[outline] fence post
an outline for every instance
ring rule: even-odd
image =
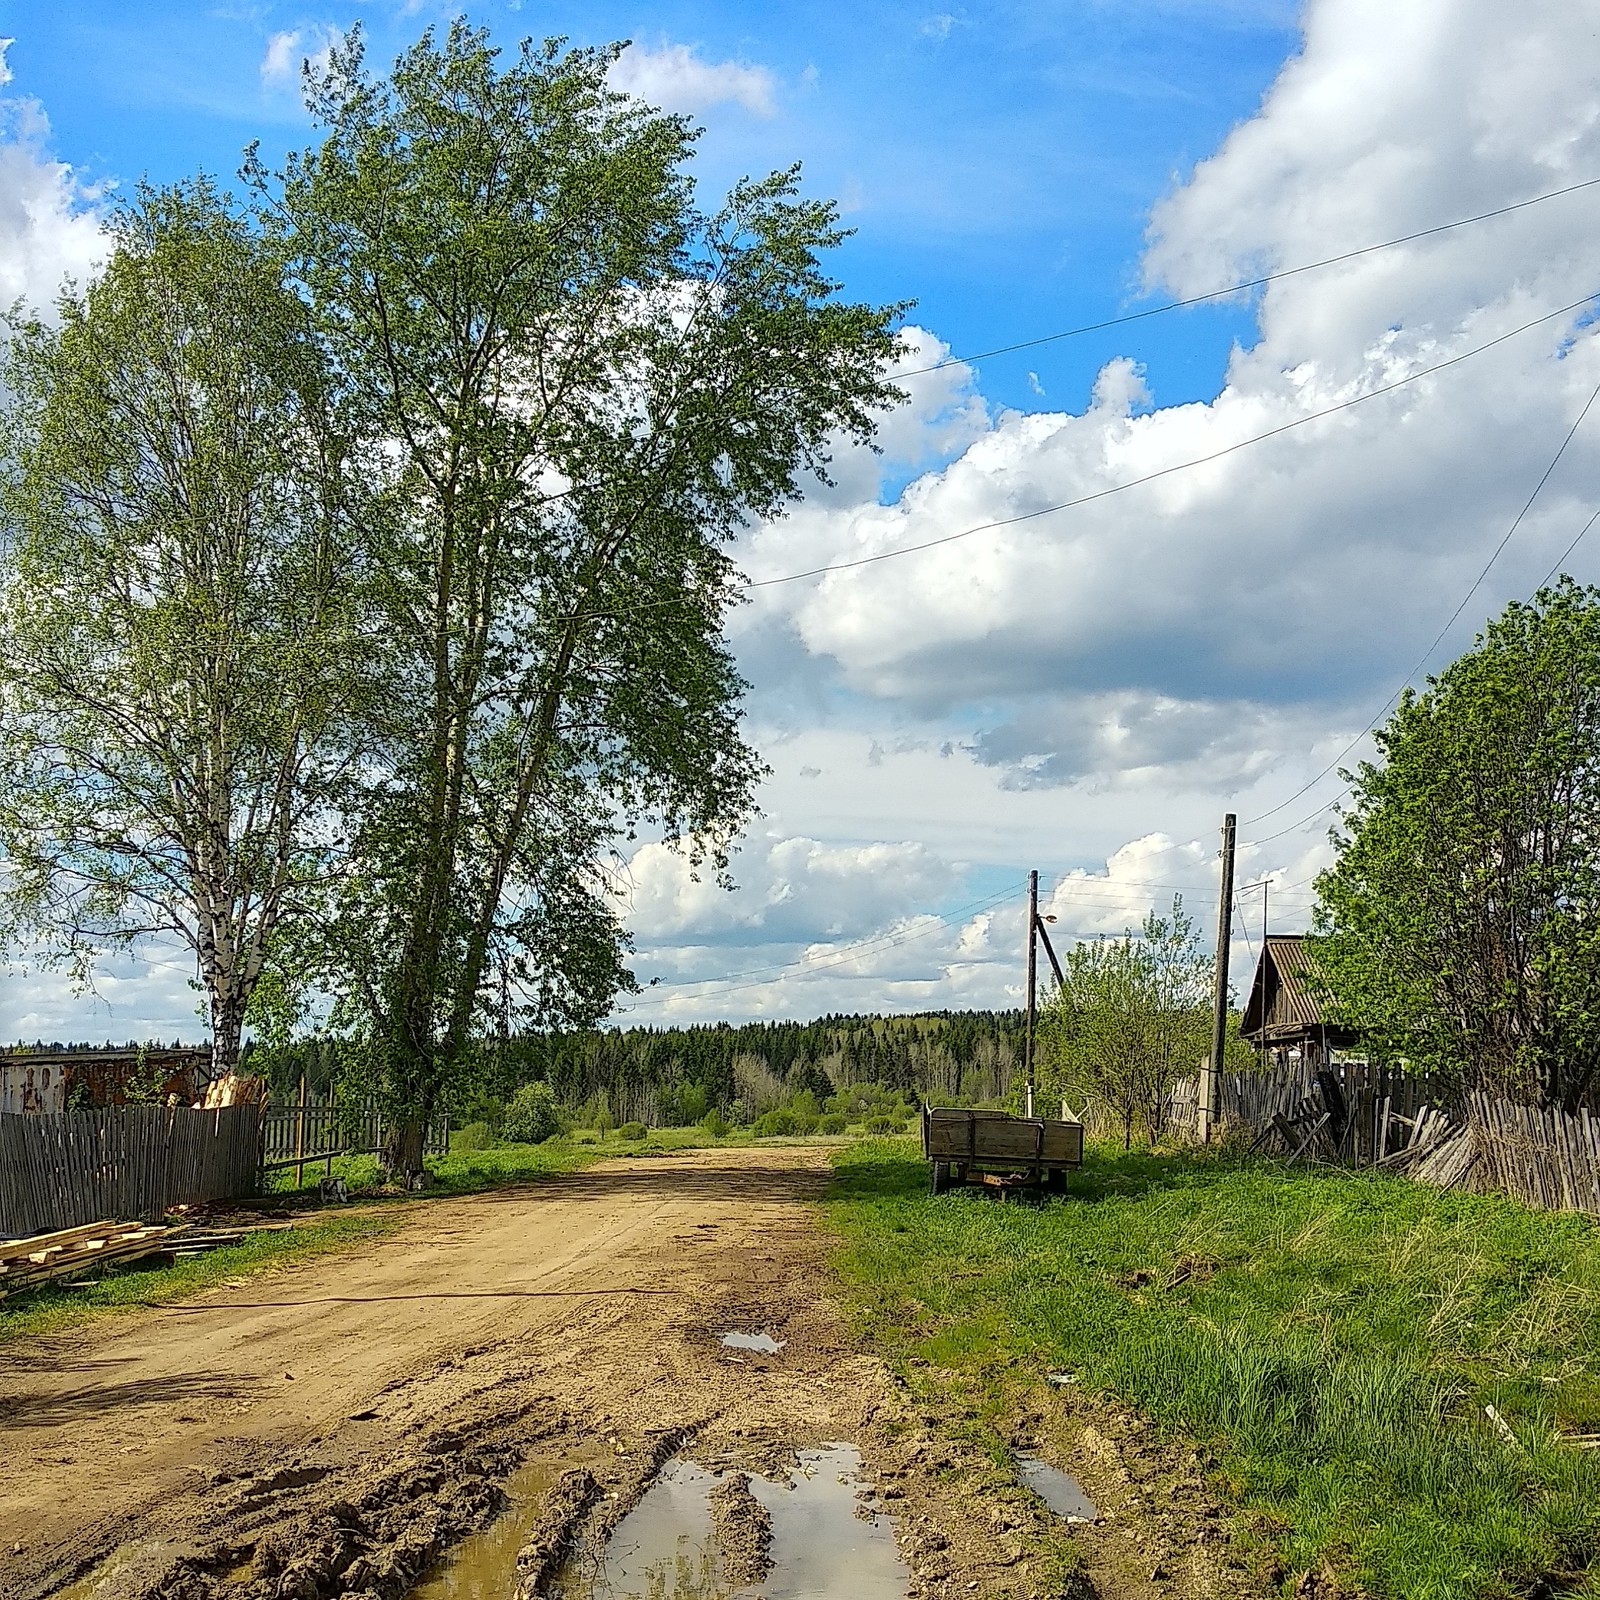
[[[305,1127],[307,1103],[307,1081],[303,1072],[299,1084],[296,1126],[295,1154],[297,1158],[303,1158],[305,1146]],[[302,1188],[304,1180],[304,1159],[298,1159],[296,1166],[296,1189]]]

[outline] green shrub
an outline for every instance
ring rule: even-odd
[[[782,1136],[793,1135],[798,1131],[799,1123],[794,1113],[784,1108],[776,1108],[760,1116],[752,1126],[752,1132],[758,1137]]]
[[[816,1125],[818,1132],[829,1135],[842,1134],[847,1130],[848,1120],[843,1112],[829,1112],[819,1118]]]
[[[497,1141],[493,1130],[487,1121],[476,1121],[468,1124],[452,1132],[450,1136],[450,1149],[452,1153],[476,1152],[491,1148]]]
[[[904,1132],[906,1124],[904,1118],[884,1115],[880,1115],[867,1119],[864,1130],[870,1134],[895,1134]]]
[[[501,1132],[502,1138],[509,1143],[538,1144],[562,1132],[562,1119],[552,1090],[546,1082],[533,1082],[519,1088],[508,1106]]]
[[[602,1137],[612,1132],[616,1125],[609,1109],[602,1106],[595,1116],[593,1125],[597,1133]]]
[[[631,1121],[622,1125],[617,1131],[619,1138],[626,1141],[633,1142],[643,1141],[648,1135],[648,1129],[645,1124],[637,1121]]]
[[[718,1109],[713,1108],[699,1119],[699,1124],[704,1131],[714,1138],[723,1138],[731,1131],[730,1124]]]

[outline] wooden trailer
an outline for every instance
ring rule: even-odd
[[[1019,1117],[1002,1111],[925,1107],[922,1116],[923,1154],[931,1164],[933,1193],[961,1184],[985,1184],[1000,1188],[1061,1186],[1068,1171],[1081,1167],[1083,1159],[1083,1127],[1079,1121]]]

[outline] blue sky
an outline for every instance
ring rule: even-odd
[[[738,558],[757,579],[858,559],[1104,490],[1292,423],[1291,431],[1127,493],[913,555],[756,592],[728,629],[751,688],[749,729],[773,769],[725,894],[656,843],[640,844],[621,882],[641,978],[661,981],[625,1015],[642,1022],[1016,1003],[1024,874],[1041,869],[1060,940],[1118,932],[1182,890],[1210,936],[1219,816],[1240,814],[1243,880],[1271,877],[1275,926],[1304,926],[1342,787],[1338,770],[1459,605],[1427,667],[1438,667],[1511,597],[1530,594],[1600,502],[1600,407],[1590,416],[1502,552],[1494,554],[1600,377],[1600,341],[1579,315],[1562,316],[1426,378],[1414,374],[1600,290],[1600,190],[1273,285],[1263,295],[919,376],[881,427],[882,456],[843,451],[835,483],[742,539]],[[704,123],[697,173],[712,196],[739,175],[802,161],[812,190],[837,196],[857,233],[840,255],[847,293],[876,301],[914,300],[907,365],[987,350],[1600,178],[1600,61],[1592,12],[1567,0],[1305,0],[1142,0],[963,7],[935,0],[908,6],[481,5],[466,13],[501,40],[563,32],[582,44],[634,38],[616,83]],[[0,291],[35,296],[93,260],[93,210],[116,185],[207,169],[230,175],[250,138],[270,156],[310,140],[291,69],[358,18],[377,66],[449,12],[426,4],[9,5],[0,0],[0,32],[13,35],[0,150]],[[194,1030],[181,959],[155,952],[110,966],[96,999],[72,996],[56,976],[18,971],[0,1003],[0,1032],[121,1036]],[[1301,418],[1400,381],[1401,389],[1307,426]],[[1600,550],[1581,543],[1566,569],[1600,579]],[[1237,959],[1254,950],[1235,917]]]
[[[758,111],[735,102],[706,107],[700,173],[717,190],[741,173],[803,161],[812,189],[842,200],[858,233],[843,255],[849,291],[878,301],[916,299],[918,318],[959,351],[987,349],[1117,313],[1138,295],[1138,253],[1151,202],[1257,103],[1297,38],[1292,6],[1276,3],[1015,4],[944,8],[939,1],[911,6],[765,6],[723,5],[477,5],[462,13],[506,42],[557,33],[583,44],[631,38],[644,50],[686,44],[706,63],[744,62],[771,75],[770,105]],[[252,138],[271,156],[307,140],[292,81],[263,79],[261,66],[273,35],[300,34],[303,54],[326,28],[362,22],[378,64],[455,11],[423,5],[133,4],[88,0],[68,6],[0,5],[17,91],[38,97],[50,116],[56,148],[91,180],[169,179],[201,167],[229,176]],[[1215,392],[1230,339],[1249,324],[1236,309],[1154,323],[1139,337],[1152,391],[1163,403]],[[984,363],[984,393],[1010,406],[1039,407],[1026,373],[1035,371],[1050,403],[1080,405],[1099,366],[1124,345],[1104,336]]]

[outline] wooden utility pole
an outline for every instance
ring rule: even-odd
[[[1229,813],[1224,816],[1222,831],[1221,873],[1215,967],[1212,1050],[1205,1081],[1203,1137],[1209,1141],[1217,1115],[1220,1079],[1224,1058],[1228,1018],[1229,970],[1236,834],[1236,814]]]
[[[1029,1117],[1034,1115],[1036,1000],[1038,914],[1038,871],[1030,870],[1029,879],[1026,975],[1025,1076],[1025,1095],[1024,1114]]]

